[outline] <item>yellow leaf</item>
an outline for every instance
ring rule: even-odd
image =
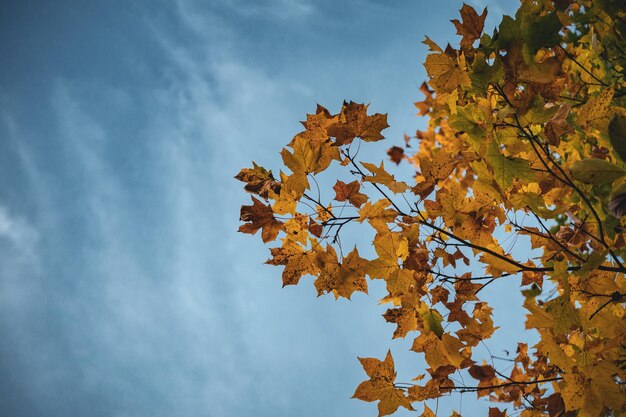
[[[424,410],[420,417],[436,417],[434,413],[428,406],[424,404]]]
[[[604,90],[597,96],[591,97],[580,109],[577,122],[585,128],[592,127],[602,130],[608,127],[612,113],[610,110],[614,93],[614,89],[611,87]]]
[[[285,267],[282,276],[283,286],[290,285],[296,285],[301,277],[305,275],[316,275],[319,271],[315,263],[316,254],[311,252],[302,250],[298,245],[292,242],[285,242],[285,246],[278,248],[271,248],[272,258],[265,263],[272,265],[284,265]]]
[[[338,146],[351,143],[357,136],[367,142],[379,141],[385,137],[380,132],[388,127],[386,114],[377,113],[367,117],[367,105],[350,102],[348,103],[344,102],[337,122],[327,128],[327,131],[330,136],[336,137],[335,145]]]
[[[333,293],[336,299],[340,296],[349,299],[354,291],[359,291],[367,293],[367,283],[365,279],[365,268],[367,261],[360,257],[356,246],[343,261],[343,263],[339,263],[336,252],[332,246],[328,245],[325,251],[318,253],[316,260],[316,266],[320,270],[320,274],[314,283],[319,295],[329,293]]]
[[[424,65],[428,74],[431,78],[429,83],[435,90],[439,94],[451,92],[460,86],[471,86],[471,81],[466,70],[460,67],[455,60],[444,53],[438,53],[434,54],[429,54]]]
[[[376,167],[376,165],[369,163],[363,162],[361,163],[366,169],[374,174],[374,176],[369,176],[365,177],[365,181],[375,183],[382,184],[386,186],[394,193],[401,193],[407,191],[410,187],[405,183],[400,181],[396,181],[394,176],[390,174],[386,171],[384,167],[384,163],[381,161],[380,167]]]
[[[409,410],[413,410],[409,400],[405,393],[402,389],[396,388],[394,384],[396,376],[393,359],[389,350],[384,361],[373,358],[358,358],[370,379],[361,383],[356,390],[353,397],[369,402],[380,401],[378,405],[379,417],[394,413],[401,406]]]

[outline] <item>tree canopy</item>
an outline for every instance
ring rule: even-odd
[[[255,163],[235,176],[253,196],[251,205],[241,207],[241,232],[253,234],[260,230],[263,243],[277,242],[267,263],[283,267],[283,285],[296,285],[303,276],[312,275],[317,293],[349,298],[355,291],[368,292],[368,280],[384,280],[388,294],[381,301],[389,305],[383,319],[397,326],[392,338],[414,338],[412,350],[424,356],[429,368],[411,383],[397,383],[393,357],[359,359],[368,378],[357,387],[353,397],[366,401],[378,401],[379,416],[391,414],[401,407],[434,417],[424,401],[457,392],[473,392],[496,403],[488,416],[503,416],[515,409],[523,416],[617,416],[626,413],[626,323],[624,319],[626,295],[626,39],[626,9],[622,0],[524,0],[514,16],[505,16],[492,34],[483,33],[487,9],[480,13],[464,3],[460,19],[451,20],[461,40],[458,47],[438,45],[426,36],[429,51],[424,64],[429,80],[420,87],[424,99],[416,103],[419,116],[428,117],[428,127],[388,151],[389,162],[414,167],[414,184],[401,181],[386,170],[384,161],[377,164],[358,160],[358,150],[367,143],[383,140],[382,131],[388,127],[386,114],[368,114],[368,105],[345,101],[336,115],[320,105],[302,123],[304,128],[280,151],[285,170],[276,175]],[[526,328],[538,332],[540,341],[532,347],[520,341],[508,372],[473,355],[476,347],[495,333],[491,307],[481,299],[481,290],[498,279],[508,281],[512,292],[523,288]],[[341,246],[341,231],[348,223],[373,230],[374,259],[364,259],[357,250]],[[524,237],[534,251],[521,256],[503,242]],[[333,189],[323,190],[317,178],[333,164]],[[461,386],[454,374],[466,373],[471,377]]]

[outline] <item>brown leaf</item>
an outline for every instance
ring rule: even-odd
[[[439,302],[446,304],[450,293],[449,292],[448,290],[441,286],[435,286],[430,292],[430,293],[432,297],[432,303],[433,305]]]
[[[243,233],[255,234],[260,229],[262,229],[262,239],[265,243],[274,240],[277,236],[279,231],[283,230],[283,223],[275,219],[273,211],[269,205],[265,205],[252,196],[253,205],[249,206],[241,206],[240,220],[248,223],[240,226],[239,231]]]
[[[500,411],[499,409],[494,407],[490,407],[488,417],[506,417],[506,410]]]
[[[433,91],[428,88],[428,84],[424,82],[420,87],[420,90],[425,96],[424,100],[419,102],[414,103],[417,108],[419,109],[418,116],[423,116],[427,115],[430,111],[434,104],[434,99],[433,95],[434,91]],[[405,135],[405,141],[408,147],[408,135]]]
[[[338,180],[337,181],[333,188],[336,194],[334,200],[342,202],[348,200],[352,205],[358,208],[368,200],[368,196],[359,192],[360,188],[359,182],[355,180],[347,184],[342,181]]]
[[[543,274],[537,272],[529,271],[523,271],[522,275],[522,279],[521,286],[530,285],[533,283],[535,283],[540,287],[538,288],[542,288],[543,280]]]
[[[320,224],[316,222],[311,218],[309,220],[309,224],[308,229],[311,233],[312,234],[317,237],[321,237],[323,232],[323,226]]]
[[[400,147],[396,146],[392,146],[394,147],[389,148],[387,152],[387,154],[394,163],[398,164],[405,158],[404,153],[404,149]]]
[[[292,146],[297,138],[302,138],[310,142],[315,142],[322,143],[330,139],[326,129],[338,121],[338,116],[334,116],[324,107],[318,104],[316,110],[316,115],[307,114],[307,120],[302,123],[306,130],[296,135],[288,145]]]
[[[479,39],[482,33],[485,19],[487,15],[487,8],[484,9],[481,15],[478,15],[474,8],[464,3],[460,11],[462,20],[460,23],[458,19],[450,20],[455,26],[457,30],[457,34],[461,35],[462,39],[460,43],[462,49],[467,49],[471,47],[475,40]]]
[[[480,381],[489,380],[493,379],[496,375],[494,369],[489,365],[480,366],[478,365],[472,365],[468,370],[469,374],[474,378]]]
[[[271,171],[267,171],[262,167],[253,162],[253,168],[243,168],[235,177],[237,180],[248,183],[244,187],[245,190],[251,193],[256,194],[266,199],[268,198],[270,191],[276,194],[280,193],[281,186],[280,182],[276,181],[273,176]]]
[[[568,105],[562,105],[556,113],[546,124],[544,130],[546,137],[551,145],[558,146],[561,137],[566,134],[571,133],[575,130],[571,126],[566,119],[572,107]]]
[[[405,337],[408,332],[418,329],[418,311],[423,305],[418,296],[414,294],[409,294],[401,297],[401,302],[402,304],[400,308],[388,309],[387,311],[383,316],[387,322],[396,324],[397,326],[396,330],[394,331],[393,338]]]
[[[350,143],[357,137],[367,142],[379,141],[385,137],[380,132],[389,126],[387,123],[387,115],[378,113],[367,117],[367,105],[351,102],[347,103],[345,101],[339,115],[339,121],[328,127],[327,131],[330,136],[336,137],[335,145],[339,146]]]

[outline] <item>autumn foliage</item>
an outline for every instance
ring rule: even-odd
[[[424,65],[430,80],[422,85],[423,100],[416,104],[419,116],[428,117],[428,128],[388,150],[389,162],[414,167],[414,183],[401,182],[387,171],[384,165],[357,160],[358,148],[383,139],[382,131],[388,126],[385,114],[369,114],[367,105],[346,101],[336,115],[320,105],[303,123],[303,128],[280,153],[286,169],[277,176],[258,165],[244,169],[236,176],[254,196],[250,205],[241,208],[241,232],[253,234],[260,230],[264,243],[277,242],[267,263],[283,267],[283,285],[296,285],[303,276],[312,275],[318,293],[350,298],[355,291],[368,292],[368,280],[385,280],[387,290],[385,320],[396,325],[393,338],[414,337],[412,350],[425,356],[428,376],[406,384],[397,383],[393,357],[359,359],[369,379],[358,385],[353,397],[366,401],[378,401],[379,416],[391,414],[400,407],[435,416],[422,402],[457,392],[474,392],[495,402],[489,417],[515,412],[525,416],[616,416],[626,414],[626,322],[624,318],[626,295],[626,113],[626,8],[622,0],[524,0],[514,17],[506,16],[492,34],[483,33],[486,10],[480,13],[463,4],[461,19],[452,21],[461,39],[459,47],[440,47],[427,37],[424,43],[430,48]],[[541,340],[533,347],[519,342],[507,373],[472,352],[495,332],[490,305],[480,299],[482,289],[496,280],[507,280],[513,293],[522,285],[527,329],[537,331]],[[342,248],[341,234],[347,224],[373,229],[374,259],[362,258],[357,248]],[[537,252],[515,257],[503,242],[521,237]],[[331,164],[337,178],[332,189],[322,190],[317,179]],[[470,375],[461,386],[456,373]]]

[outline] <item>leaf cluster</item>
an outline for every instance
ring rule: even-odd
[[[428,128],[405,138],[405,147],[393,146],[388,152],[391,162],[414,168],[414,185],[398,180],[384,165],[357,160],[360,143],[380,141],[387,122],[386,114],[368,114],[368,105],[345,101],[337,115],[320,106],[302,122],[303,128],[280,153],[286,170],[275,178],[272,172],[255,164],[236,175],[252,195],[253,204],[241,208],[242,233],[260,233],[264,242],[278,242],[267,264],[283,266],[283,285],[296,285],[303,276],[312,275],[318,295],[350,298],[354,292],[368,293],[368,280],[384,280],[388,294],[380,301],[390,306],[382,317],[396,326],[393,338],[414,337],[412,350],[424,356],[428,369],[411,383],[398,383],[390,351],[383,361],[371,358],[360,359],[369,379],[358,386],[353,397],[377,402],[380,416],[453,393],[470,392],[505,406],[490,408],[489,416],[503,416],[517,408],[523,417],[548,416],[618,416],[626,412],[626,327],[624,319],[626,294],[626,217],[626,10],[619,0],[524,0],[514,16],[505,16],[491,35],[483,32],[487,9],[479,13],[466,4],[461,10],[461,19],[452,21],[461,39],[459,47],[441,47],[426,37],[429,52],[424,63],[429,79],[420,89],[425,98],[416,104],[420,116],[428,117]],[[476,347],[491,337],[495,330],[491,307],[479,297],[481,291],[497,279],[522,287],[527,329],[537,331],[541,340],[532,348],[520,341],[506,371],[495,366],[494,357],[479,358]],[[340,232],[348,225],[372,228],[375,258],[363,259],[356,246],[344,255]],[[344,172],[327,195],[320,190],[317,178],[333,164]],[[524,236],[539,257],[521,256],[514,249],[519,238]],[[475,383],[462,384],[457,376],[466,373]],[[425,404],[422,416],[435,415]]]

